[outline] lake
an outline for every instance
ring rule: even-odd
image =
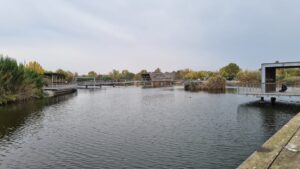
[[[154,168],[162,169],[175,168],[212,168],[216,169],[235,168],[294,116],[300,109],[300,104],[278,103],[274,105],[268,104],[260,104],[256,102],[257,98],[236,95],[232,93],[220,94],[212,94],[204,92],[186,92],[181,87],[167,88],[145,89],[134,87],[126,87],[112,88],[108,87],[103,89],[80,90],[75,94],[49,99],[26,102],[28,103],[0,107],[0,168],[13,169],[25,168],[30,169],[38,169],[71,168],[78,169],[87,168],[91,169],[96,168],[143,168],[147,169]]]

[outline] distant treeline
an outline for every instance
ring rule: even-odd
[[[30,62],[26,64],[20,64],[14,59],[0,55],[0,105],[12,102],[26,100],[32,98],[39,98],[43,96],[42,87],[52,81],[48,78],[45,78],[44,74],[57,73],[64,76],[64,83],[68,83],[74,81],[79,76],[78,73],[60,69],[53,72],[51,71],[45,71],[39,63],[35,61]],[[214,76],[222,77],[227,80],[237,80],[242,83],[259,83],[261,79],[261,75],[260,70],[251,71],[243,70],[235,63],[231,63],[215,71],[197,71],[190,69],[177,70],[169,73],[173,74],[174,80],[207,80]],[[148,71],[144,69],[136,73],[125,70],[120,71],[115,69],[107,74],[96,73],[96,71],[90,71],[85,75],[80,75],[106,81],[141,80],[142,74],[151,72],[162,73],[161,69],[158,68],[153,71]],[[279,81],[291,83],[300,83],[300,68],[296,68],[294,69],[278,69],[276,76]]]
[[[186,69],[169,72],[163,72],[166,73],[173,74],[174,80],[199,80],[197,79],[204,80],[208,79],[211,77],[218,75],[220,75],[225,78],[231,80],[236,79],[237,75],[241,70],[239,66],[237,64],[231,63],[230,64],[222,68],[218,71],[195,71],[191,69]],[[96,71],[92,71],[88,72],[88,74],[82,76],[90,77],[94,77],[98,80],[113,80],[117,81],[122,80],[141,80],[141,75],[144,73],[156,72],[157,73],[163,73],[160,68],[158,68],[153,71],[149,71],[145,69],[144,69],[137,73],[136,74],[127,70],[123,70],[121,71],[113,69],[110,73],[106,74],[97,74]]]

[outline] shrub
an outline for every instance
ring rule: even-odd
[[[219,74],[208,79],[208,81],[204,82],[190,82],[186,84],[185,85],[185,90],[192,91],[200,91],[198,90],[207,91],[224,91],[226,88],[226,80],[221,76]]]
[[[243,72],[239,72],[237,76],[237,79],[242,83],[260,83],[261,81],[261,75],[259,71],[241,71]]]
[[[33,71],[25,68],[22,64],[18,64],[14,59],[7,57],[0,56],[0,105],[5,104],[9,102],[13,102],[28,99],[32,97],[40,97],[42,96],[42,92],[43,82],[41,75],[40,75]]]

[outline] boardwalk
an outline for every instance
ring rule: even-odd
[[[113,81],[85,81],[81,82],[77,82],[77,86],[79,87],[83,87],[87,88],[90,87],[94,87],[98,86],[96,87],[109,86],[125,86],[136,85],[140,83],[139,81],[125,81],[121,82]]]
[[[46,95],[46,97],[53,97],[61,95],[63,95],[76,92],[77,90],[77,85],[75,84],[61,84],[59,85],[52,85],[43,87],[43,90]]]

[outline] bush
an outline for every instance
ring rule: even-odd
[[[209,78],[207,82],[192,82],[185,84],[185,90],[192,91],[200,91],[198,90],[207,91],[225,91],[226,87],[226,81],[222,76],[218,75],[217,75],[210,78]]]
[[[31,70],[25,68],[22,64],[18,64],[15,60],[8,57],[6,57],[0,56],[0,105],[3,104],[7,104],[5,103],[19,101],[28,99],[32,97],[40,97],[42,96],[42,92],[43,82],[41,75],[38,74]]]
[[[215,75],[217,76],[214,76],[210,78],[209,78],[208,82],[204,85],[207,89],[208,90],[225,90],[226,86],[226,80],[221,76],[219,75]]]
[[[287,77],[280,81],[283,83],[290,84],[291,85],[296,84],[300,84],[300,77],[299,76],[296,76],[292,77]]]
[[[261,75],[259,71],[241,71],[243,72],[239,72],[237,76],[237,78],[240,82],[241,83],[260,83],[261,81]]]

